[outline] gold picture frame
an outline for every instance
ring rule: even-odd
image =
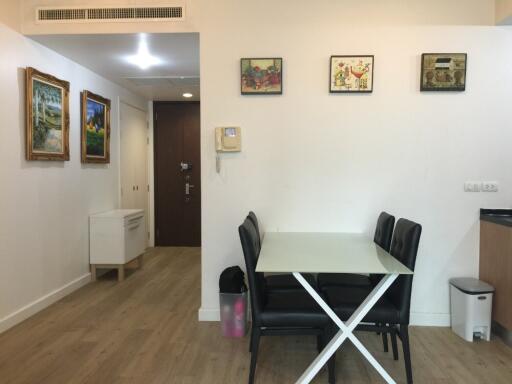
[[[82,91],[81,108],[81,159],[83,163],[110,163],[110,119],[111,101],[103,97],[86,90]]]
[[[26,78],[26,160],[39,160],[68,161],[70,157],[69,152],[69,93],[70,83],[39,71],[29,66],[25,72]]]

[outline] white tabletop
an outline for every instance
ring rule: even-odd
[[[321,273],[359,273],[364,274],[368,273],[385,274],[412,274],[414,273],[388,253],[374,243],[372,239],[360,234],[336,233],[303,233],[267,232],[264,237],[256,269],[257,272],[298,272]]]

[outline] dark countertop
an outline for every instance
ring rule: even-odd
[[[480,209],[480,220],[486,221],[506,226],[512,227],[512,209]]]

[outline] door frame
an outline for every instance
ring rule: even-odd
[[[152,242],[153,246],[156,246],[156,227],[158,212],[156,199],[157,191],[157,178],[156,171],[157,167],[156,152],[156,145],[158,140],[158,136],[156,126],[157,122],[155,105],[191,105],[195,104],[200,106],[200,101],[152,101],[150,109],[151,117],[151,129],[152,135],[150,139],[151,151],[153,152],[152,161],[152,168],[151,172],[152,182],[152,190],[151,197],[153,205],[153,217],[152,226],[153,230],[151,233]],[[202,201],[202,174],[203,170],[201,166],[200,169],[201,197],[201,235],[203,226],[202,213],[203,208]],[[201,155],[201,151],[202,137],[201,122],[200,120],[199,149]]]

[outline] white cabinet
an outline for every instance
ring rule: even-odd
[[[144,209],[120,209],[97,214],[90,216],[90,262],[93,281],[96,279],[96,268],[118,268],[119,280],[124,280],[124,266],[138,257],[138,266],[142,267],[142,256],[145,251],[146,245],[146,229]]]

